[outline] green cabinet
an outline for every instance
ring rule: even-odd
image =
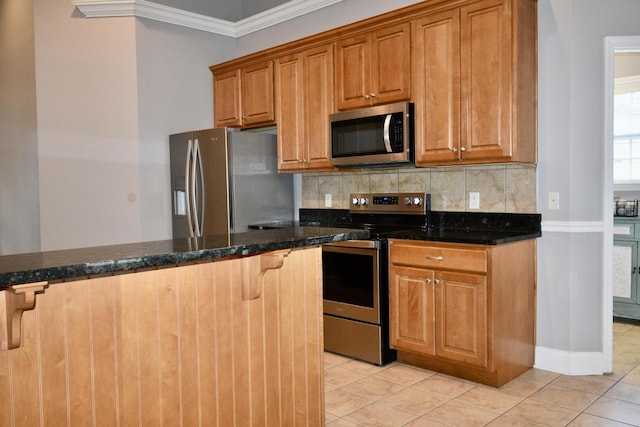
[[[640,256],[638,251],[640,242],[640,222],[637,218],[631,219],[614,219],[613,274],[613,310],[614,316],[628,318],[640,319],[640,293],[638,288],[640,281]]]

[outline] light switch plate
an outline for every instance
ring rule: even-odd
[[[480,193],[478,192],[470,192],[469,195],[469,209],[479,209],[480,207]]]
[[[325,194],[324,197],[325,197],[325,201],[324,206],[328,208],[332,206],[332,195],[330,194]]]
[[[548,209],[553,210],[559,210],[559,192],[549,192],[548,195]]]

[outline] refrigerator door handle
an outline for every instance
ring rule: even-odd
[[[188,141],[185,169],[185,185],[186,213],[188,225],[189,233],[189,237],[194,237],[193,225],[192,216],[192,203],[191,205],[192,191],[191,182],[193,181],[190,173],[190,169],[192,161],[193,153],[193,142],[190,138]]]
[[[194,187],[196,187],[195,182],[196,177],[195,170],[197,169],[200,187],[200,191],[198,195],[200,200],[199,209],[196,209],[196,217],[195,221],[196,235],[198,237],[202,237],[204,230],[205,199],[204,177],[204,173],[202,165],[202,157],[199,144],[199,140],[195,138],[195,153],[194,158],[197,162],[197,168],[194,168]]]
[[[193,143],[191,153],[191,165],[189,173],[190,177],[190,186],[191,206],[191,210],[192,216],[191,218],[192,224],[190,233],[191,237],[199,237],[198,211],[197,198],[197,185],[196,181],[197,159],[197,139]]]

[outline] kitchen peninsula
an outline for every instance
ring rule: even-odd
[[[3,256],[0,261],[0,425],[139,425],[324,425],[323,389],[321,279],[321,243],[368,237],[368,231],[319,227],[294,227],[276,230],[258,230],[240,234]]]

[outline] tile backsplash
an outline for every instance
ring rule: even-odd
[[[350,193],[357,192],[411,192],[416,191],[430,193],[433,211],[465,211],[527,213],[536,213],[536,165],[528,164],[498,164],[424,168],[407,168],[356,170],[346,170],[335,172],[302,174],[302,208],[325,208],[325,194],[331,194],[331,208],[348,210]],[[469,209],[469,192],[478,192],[480,196],[480,209]]]

